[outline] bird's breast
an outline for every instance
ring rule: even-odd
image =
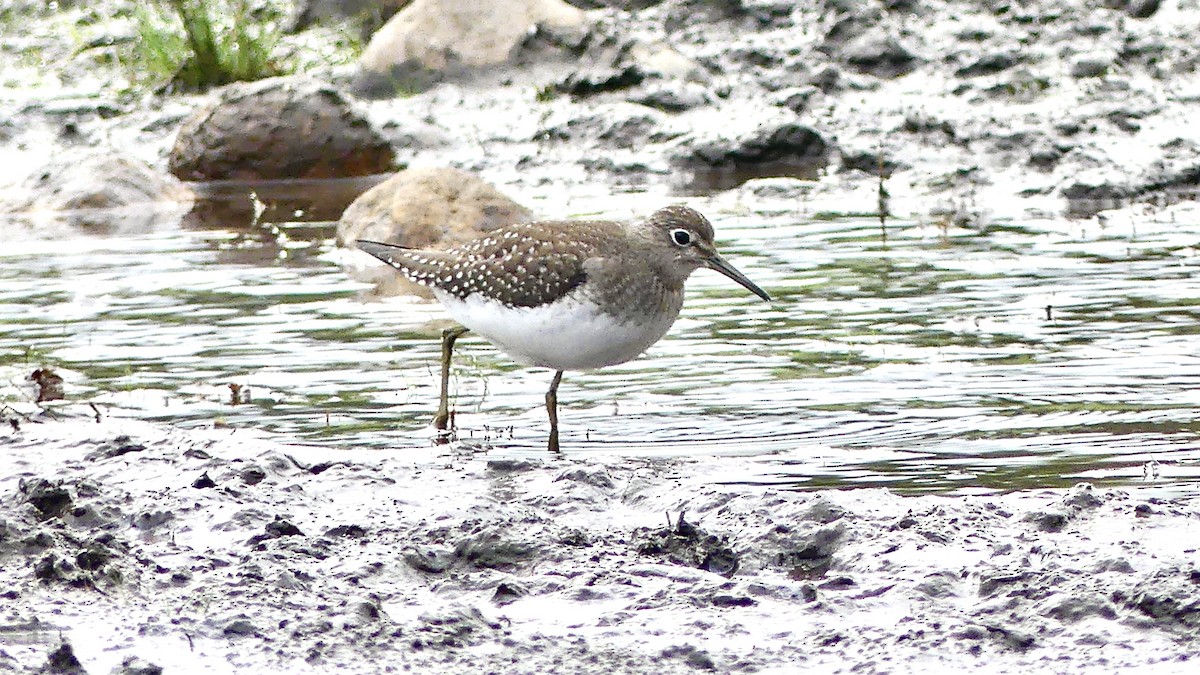
[[[475,293],[462,298],[435,289],[435,294],[455,320],[487,339],[520,363],[560,370],[580,370],[598,368],[626,362],[640,355],[664,335],[678,316],[680,303],[660,302],[636,312],[611,313],[603,310],[583,292],[574,292],[552,303],[529,307],[513,307]]]

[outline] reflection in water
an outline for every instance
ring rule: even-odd
[[[1200,309],[1196,224],[1139,222],[1136,227],[1051,220],[962,230],[891,221],[886,248],[873,218],[798,222],[787,214],[742,219],[714,211],[727,256],[777,298],[771,306],[754,302],[715,274],[694,274],[682,318],[663,341],[632,363],[573,376],[560,392],[563,445],[567,452],[670,456],[733,454],[755,458],[748,472],[713,479],[793,488],[887,486],[897,490],[965,492],[1068,485],[1082,480],[1195,492],[1200,454],[1200,353],[1194,348]],[[435,405],[439,336],[447,318],[436,305],[409,297],[370,303],[344,270],[359,254],[332,250],[332,225],[295,220],[244,230],[213,223],[134,237],[15,243],[0,250],[0,369],[7,383],[23,382],[34,369],[47,366],[63,377],[68,406],[90,401],[110,414],[151,418],[174,424],[250,427],[309,443],[398,449],[438,456],[428,424]],[[451,451],[542,457],[545,433],[541,396],[551,373],[516,367],[479,339],[466,337],[454,375],[459,441]],[[3,402],[31,406],[17,384],[5,384]]]
[[[260,181],[238,181],[230,180],[188,184],[196,196],[192,209],[183,219],[184,227],[200,229],[237,229],[238,224],[252,222],[276,223],[281,222],[326,222],[338,219],[347,206],[362,193],[393,174],[336,179],[297,179]]]
[[[777,161],[760,161],[743,164],[730,163],[725,165],[696,165],[688,166],[685,171],[687,179],[681,190],[684,194],[695,195],[703,195],[740,186],[748,181],[761,178],[788,177],[814,181],[825,167],[824,161],[809,161],[779,160]]]

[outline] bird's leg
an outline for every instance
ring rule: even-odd
[[[545,398],[550,424],[550,432],[548,444],[548,451],[556,453],[560,452],[559,443],[558,421],[557,412],[557,391],[563,375],[563,370],[557,370]]]
[[[464,327],[457,327],[444,330],[442,336],[441,385],[438,410],[434,419],[434,425],[437,430],[444,431],[450,426],[451,418],[448,403],[448,393],[450,370],[450,364],[454,345],[457,339],[469,330]]]

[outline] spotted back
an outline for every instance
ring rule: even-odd
[[[554,302],[582,284],[587,277],[584,261],[605,251],[619,234],[619,224],[602,221],[547,221],[508,226],[460,246],[444,251],[405,248],[376,242],[358,241],[360,248],[397,269],[412,282],[439,289],[462,299],[475,293],[513,307],[532,307]]]

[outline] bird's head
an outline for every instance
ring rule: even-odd
[[[704,267],[714,270],[733,280],[765,301],[771,301],[770,296],[719,255],[715,247],[713,227],[704,216],[692,208],[681,205],[672,205],[655,211],[648,219],[649,236],[653,238],[659,250],[665,250],[672,266],[683,280],[695,269]]]

